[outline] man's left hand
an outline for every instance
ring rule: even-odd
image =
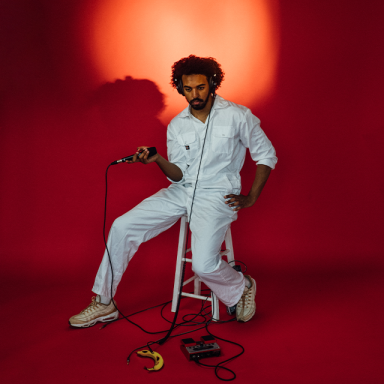
[[[257,199],[249,195],[247,196],[240,194],[241,195],[230,194],[225,196],[224,195],[224,199],[229,199],[224,203],[229,205],[233,210],[234,211],[239,211],[240,209],[249,207],[253,206]]]

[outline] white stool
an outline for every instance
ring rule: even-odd
[[[181,283],[181,277],[183,262],[192,263],[192,260],[185,257],[184,253],[186,245],[188,222],[188,215],[183,215],[180,220],[180,230],[175,275],[173,296],[171,312],[176,312],[179,290]],[[213,292],[210,297],[204,296],[201,295],[201,282],[198,276],[195,274],[194,276],[184,282],[183,286],[193,281],[194,281],[194,294],[182,292],[181,295],[197,299],[211,301],[212,315],[214,320],[219,320],[219,301]],[[232,239],[230,226],[226,233],[224,241],[226,246],[226,250],[220,252],[221,257],[222,256],[226,255],[228,263],[234,260],[234,256]],[[188,248],[186,253],[190,252],[192,248]]]

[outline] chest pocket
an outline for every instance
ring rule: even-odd
[[[179,134],[177,138],[178,142],[182,145],[184,149],[183,149],[187,159],[187,163],[189,164],[196,156],[198,152],[199,143],[197,139],[197,136],[195,132],[186,132],[186,133]]]
[[[234,149],[234,144],[235,128],[231,126],[215,126],[212,132],[211,145],[212,150],[216,153],[232,153]]]

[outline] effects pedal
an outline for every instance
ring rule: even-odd
[[[209,335],[201,337],[201,341],[196,341],[191,338],[181,340],[182,344],[180,347],[182,351],[189,361],[194,360],[198,360],[204,358],[220,356],[221,350],[219,346],[216,342],[214,336]]]

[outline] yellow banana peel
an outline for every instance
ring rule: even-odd
[[[151,368],[143,367],[149,371],[158,371],[163,367],[164,363],[164,361],[162,357],[159,353],[152,351],[147,350],[143,350],[141,351],[137,351],[137,355],[141,356],[142,357],[148,357],[154,360],[155,363],[153,368]]]

